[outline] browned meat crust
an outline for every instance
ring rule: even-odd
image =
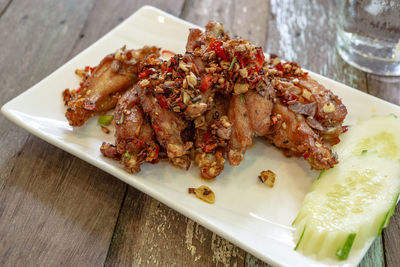
[[[138,63],[150,54],[154,54],[159,55],[159,49],[155,47],[146,47],[136,50],[126,50],[124,47],[113,54],[107,56],[101,61],[99,65],[93,68],[87,67],[83,70],[77,70],[77,74],[81,75],[83,79],[78,90],[72,90],[66,89],[63,94],[65,103],[68,107],[67,111],[65,115],[71,126],[81,126],[92,116],[97,113],[101,113],[114,108],[118,100],[120,93],[131,87],[139,79],[138,74]]]
[[[344,131],[342,125],[347,111],[340,99],[330,91],[314,80],[294,62],[283,62],[275,56],[265,59],[262,49],[243,39],[231,39],[221,24],[213,21],[207,24],[204,32],[197,29],[191,29],[188,38],[185,55],[178,54],[165,61],[160,60],[157,48],[143,49],[143,53],[136,51],[137,60],[131,65],[113,55],[105,58],[83,81],[79,92],[66,90],[64,94],[64,99],[69,108],[66,115],[72,125],[79,126],[92,115],[112,108],[123,91],[134,86],[119,101],[115,110],[116,140],[115,146],[104,143],[102,150],[104,155],[121,161],[129,172],[138,172],[143,162],[156,162],[160,152],[174,165],[187,169],[194,157],[203,178],[212,179],[221,174],[227,157],[230,165],[237,166],[243,161],[245,152],[251,146],[253,136],[264,136],[287,156],[305,157],[313,170],[329,169],[338,161],[329,146],[338,143],[340,134]]]
[[[301,156],[307,159],[312,169],[322,170],[331,168],[335,164],[337,163],[337,159],[336,154],[333,153],[330,148],[325,145],[322,140],[308,125],[302,115],[296,114],[283,105],[276,103],[274,106],[272,115],[275,123],[267,137],[274,145],[282,150],[286,156],[295,156],[299,157]]]
[[[264,136],[269,132],[270,126],[270,118],[273,105],[273,101],[274,93],[273,89],[270,87],[260,93],[255,90],[250,90],[243,95],[233,95],[231,98],[228,114],[230,120],[232,124],[232,134],[229,145],[228,158],[230,165],[235,166],[239,165],[243,159],[245,151],[247,150],[252,143],[253,136]]]
[[[219,175],[224,168],[225,160],[225,151],[228,141],[231,136],[231,125],[228,120],[227,113],[229,101],[224,95],[217,94],[213,103],[210,108],[205,114],[205,115],[198,118],[194,121],[195,129],[195,160],[200,169],[201,176],[206,179],[212,179]]]
[[[127,171],[131,173],[135,173],[140,171],[140,165],[144,162],[153,162],[158,159],[159,147],[156,143],[153,130],[144,115],[139,104],[139,99],[135,90],[130,88],[120,99],[114,112],[114,119],[116,130],[115,135],[116,137],[115,146],[103,143],[101,150],[104,156],[120,160],[122,164],[124,164]]]

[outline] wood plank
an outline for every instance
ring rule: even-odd
[[[141,7],[145,5],[151,5],[159,8],[167,12],[179,17],[184,0],[165,1],[167,0],[160,1],[156,0],[128,1],[119,1],[119,4],[113,1],[101,0],[100,1],[96,1],[93,8],[86,19],[85,26],[79,34],[79,40],[75,45],[73,50],[71,56],[75,55],[86,48],[101,37],[111,30]],[[119,48],[110,47],[110,53]]]
[[[203,27],[211,20],[215,20],[223,23],[225,29],[233,36],[240,36],[252,42],[257,45],[264,47],[267,38],[268,8],[269,8],[268,1],[263,0],[247,1],[235,1],[225,0],[223,1],[207,0],[200,1],[191,0],[186,1],[185,8],[182,13],[182,18]]]
[[[400,242],[399,238],[400,230],[400,205],[397,205],[395,213],[392,217],[388,226],[383,233],[383,237],[385,252],[386,267],[396,267],[400,266],[400,257],[399,253],[400,249]]]
[[[336,1],[327,1],[319,0],[305,4],[304,2],[291,0],[282,1],[276,0],[271,0],[270,16],[268,40],[266,50],[267,52],[276,54],[286,60],[298,62],[302,67],[338,81],[365,92],[367,91],[366,75],[362,72],[352,67],[343,61],[336,51],[335,46],[335,13],[337,9],[337,5]]]
[[[99,265],[104,263],[117,216],[124,193],[124,186],[114,178],[98,169],[36,138],[31,135],[18,158],[18,164],[13,169],[1,191],[0,198],[1,207],[0,212],[0,241],[2,245],[0,249],[0,266],[10,266],[45,265],[50,266],[65,265],[76,266]]]
[[[368,93],[375,96],[385,100],[394,104],[400,105],[400,77],[390,77],[367,74],[368,84]],[[400,207],[397,205],[396,211],[390,221],[389,225],[383,232],[383,241],[385,250],[385,254],[386,266],[390,267],[395,266],[400,266],[400,257],[399,253],[400,249],[400,241],[398,237],[400,233]]]
[[[0,17],[4,14],[10,5],[12,1],[13,0],[0,0]]]
[[[368,93],[382,99],[397,105],[400,105],[400,77],[378,76],[380,75],[367,74],[368,84]]]
[[[143,266],[212,266],[220,264],[227,266],[243,266],[244,262],[244,255],[243,251],[201,226],[170,208],[133,188],[129,187],[127,196],[124,203],[106,263],[105,266],[122,266],[126,265]]]
[[[104,262],[120,206],[124,195],[125,185],[107,174],[25,132],[0,115],[0,143],[2,150],[0,157],[0,229],[0,266],[55,265],[100,265]],[[67,60],[83,26],[86,18],[95,1],[24,1],[14,0],[0,18],[0,50],[0,77],[2,84],[0,104],[4,103],[39,81]]]
[[[189,219],[167,207],[161,203],[139,192],[133,188],[129,188],[127,196],[124,202],[106,263],[107,266],[132,264],[133,265],[156,266],[184,265],[197,266],[241,266],[245,265],[246,252]],[[186,1],[182,13],[182,18],[203,27],[211,19],[216,19],[224,23],[224,27],[234,34],[240,34],[245,38],[249,38],[263,46],[265,42],[267,19],[264,14],[269,9],[266,1],[255,1],[250,3],[239,1],[226,1],[216,2],[208,1]],[[260,16],[256,16],[249,11],[255,11],[257,6]],[[249,32],[247,25],[259,25]],[[243,12],[246,7],[249,12]]]

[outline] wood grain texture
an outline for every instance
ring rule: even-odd
[[[159,202],[129,186],[127,197],[124,202],[105,266],[124,266],[129,265],[140,266],[214,266],[218,265],[227,266],[244,266],[244,251],[231,244],[225,240],[189,219]]]
[[[268,266],[262,261],[166,206],[77,158],[52,146],[20,129],[0,115],[0,143],[2,150],[0,157],[0,266],[31,265],[74,265],[79,266],[96,265],[119,266],[131,265],[160,266],[170,265],[219,266]],[[48,1],[0,0],[0,55],[1,105],[33,85],[102,36],[143,5],[150,4],[203,27],[211,19],[220,20],[231,34],[242,36],[287,60],[297,61],[301,66],[396,104],[400,103],[400,82],[398,78],[369,75],[351,67],[340,58],[335,49],[335,12],[338,1],[311,0],[303,2],[292,0],[264,0],[245,1],[211,0],[198,1],[192,0],[112,1]],[[385,266],[384,253],[387,266],[400,266],[400,245],[398,238],[400,231],[400,216],[398,207],[389,226],[384,232],[384,239],[377,239],[360,266]]]
[[[126,185],[102,171],[66,153],[27,133],[0,116],[0,141],[2,149],[0,156],[0,229],[0,266],[10,266],[101,265],[105,259]],[[0,18],[0,56],[1,104],[16,96],[48,75],[67,60],[82,28],[94,1],[23,1],[13,0]]]
[[[211,20],[216,20],[222,23],[231,36],[240,36],[247,39],[255,44],[259,46],[265,46],[267,35],[268,13],[269,6],[267,1],[263,0],[245,1],[240,1],[220,0],[222,1],[208,0],[199,1],[193,0],[187,0],[181,18],[203,27]]]
[[[343,61],[336,51],[335,47],[336,29],[335,25],[337,8],[337,1],[312,0],[308,1],[281,0],[271,0],[269,30],[266,52],[277,54],[282,58],[286,60],[298,62],[302,67],[330,78],[360,90],[366,92],[367,88],[366,74],[352,67]]]
[[[12,1],[13,0],[0,0],[0,17],[5,13],[7,9],[10,5]]]
[[[178,17],[179,17],[184,0],[164,1],[153,0],[143,1],[113,1],[101,0],[99,1],[95,1],[94,5],[87,17],[84,26],[79,34],[79,38],[72,51],[70,56],[74,56],[86,48],[108,32],[144,5],[152,5]],[[119,48],[110,48],[110,53],[114,51]]]
[[[400,246],[399,234],[400,232],[400,206],[397,205],[395,213],[392,217],[390,221],[389,226],[384,230],[383,235],[385,253],[386,267],[396,267],[400,266],[400,254],[399,256]]]

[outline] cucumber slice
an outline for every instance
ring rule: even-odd
[[[338,250],[336,253],[337,258],[340,260],[345,260],[347,259],[352,247],[354,240],[356,236],[356,234],[354,233],[351,234],[350,233],[345,243],[342,248],[338,249]]]
[[[295,249],[305,254],[315,254],[318,259],[329,257],[344,261],[350,254],[352,249],[357,249],[363,247],[365,243],[373,237],[381,233],[382,229],[387,226],[390,218],[394,211],[400,191],[400,120],[392,116],[376,117],[362,121],[355,125],[350,127],[348,132],[342,135],[342,142],[333,149],[338,153],[340,162],[336,167],[326,171],[315,180],[310,191],[305,197],[300,211],[293,223],[295,229],[295,240],[298,240]]]
[[[293,249],[296,250],[297,250],[297,249],[299,246],[301,242],[304,235],[304,233],[306,229],[306,227],[304,227],[301,235],[300,236],[300,237],[297,243],[295,248]]]
[[[399,197],[400,194],[398,194],[392,206],[388,212],[387,213],[384,220],[382,222],[379,230],[378,235],[382,235],[381,234],[383,230],[383,229],[387,227],[389,223],[389,221],[391,217],[394,213]]]

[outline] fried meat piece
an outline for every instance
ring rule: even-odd
[[[159,147],[156,143],[154,133],[144,114],[139,105],[139,99],[134,89],[130,89],[125,92],[118,102],[114,114],[114,119],[116,131],[115,134],[116,137],[115,146],[109,144],[103,143],[101,150],[104,156],[119,160],[124,165],[127,172],[132,173],[140,172],[140,165],[144,162],[153,162],[158,159]]]
[[[286,156],[295,156],[297,157],[302,156],[307,159],[312,169],[320,170],[332,168],[334,164],[337,164],[337,155],[331,151],[331,149],[324,144],[320,136],[316,133],[313,130],[306,122],[305,118],[300,114],[296,114],[287,107],[277,102],[273,107],[272,120],[275,124],[270,128],[270,132],[267,137],[274,145],[283,151]]]
[[[206,179],[212,179],[219,175],[224,168],[225,160],[225,151],[231,135],[231,124],[228,120],[227,113],[229,101],[224,95],[217,94],[211,107],[205,114],[194,121],[195,129],[195,160],[200,169],[201,176]]]
[[[188,37],[185,55],[176,54],[166,61],[159,58],[157,53],[150,54],[136,66],[136,83],[132,92],[126,93],[118,104],[115,115],[117,138],[115,146],[108,145],[103,150],[104,155],[119,159],[131,172],[139,171],[141,162],[158,159],[154,154],[156,149],[161,149],[160,153],[174,165],[187,170],[191,162],[189,155],[193,156],[200,169],[203,179],[213,179],[223,171],[226,156],[231,166],[239,165],[254,136],[264,136],[288,156],[302,156],[307,159],[312,169],[322,170],[330,168],[338,162],[336,156],[328,146],[339,142],[338,136],[343,132],[342,126],[347,110],[339,98],[323,86],[314,80],[295,63],[282,61],[273,55],[266,61],[261,47],[257,47],[246,40],[238,38],[231,39],[219,22],[208,22],[204,32],[198,29],[191,29]],[[105,90],[105,97],[93,98],[89,96],[91,91],[87,89],[84,95],[77,97],[69,92],[65,93],[66,103],[82,101],[81,107],[75,111],[78,123],[80,118],[84,118],[99,110],[87,108],[95,102],[97,109],[112,106],[118,97],[115,89]],[[136,148],[138,135],[147,144]],[[119,71],[123,67],[121,63],[114,75],[124,76]],[[129,160],[123,160],[126,153],[130,155]],[[118,124],[122,117],[127,123]]]
[[[342,124],[347,114],[347,109],[337,96],[313,79],[295,63],[289,62],[282,63],[279,58],[273,57],[269,63],[269,66],[265,68],[265,72],[268,73],[272,83],[277,93],[277,96],[282,104],[287,105],[290,110],[298,114],[302,114],[306,119],[307,124],[323,138],[323,140],[333,145],[339,142],[338,136],[343,132]]]
[[[137,91],[143,111],[149,115],[154,130],[158,141],[166,150],[169,158],[174,158],[184,156],[190,147],[191,149],[192,143],[190,142],[184,142],[181,137],[181,133],[184,127],[184,122],[177,114],[166,109],[160,106],[159,102],[156,99],[146,88],[139,83],[135,87]]]
[[[232,95],[231,97],[228,115],[229,120],[232,124],[232,131],[231,138],[229,143],[228,158],[230,166],[238,166],[243,159],[245,152],[252,143],[252,139],[254,135],[254,133],[251,127],[250,120],[248,115],[248,111],[244,102],[244,96],[240,95]]]
[[[230,105],[228,113],[229,119],[232,124],[232,135],[229,143],[228,158],[230,165],[235,166],[239,165],[242,160],[243,160],[244,154],[248,148],[252,143],[253,136],[264,136],[269,132],[270,126],[270,118],[273,105],[272,99],[274,95],[274,91],[272,87],[269,87],[261,94],[255,90],[250,90],[243,95],[233,95],[231,98]]]
[[[84,77],[78,90],[72,90],[66,89],[63,94],[65,103],[68,107],[67,111],[65,115],[71,126],[81,126],[92,116],[97,113],[101,113],[114,108],[118,100],[120,93],[131,87],[134,83],[138,81],[138,63],[150,54],[154,54],[159,55],[159,49],[155,47],[146,47],[136,50],[126,50],[124,46],[114,54],[109,55],[104,58],[99,65],[93,68],[87,67],[85,71],[79,70],[76,72]]]

